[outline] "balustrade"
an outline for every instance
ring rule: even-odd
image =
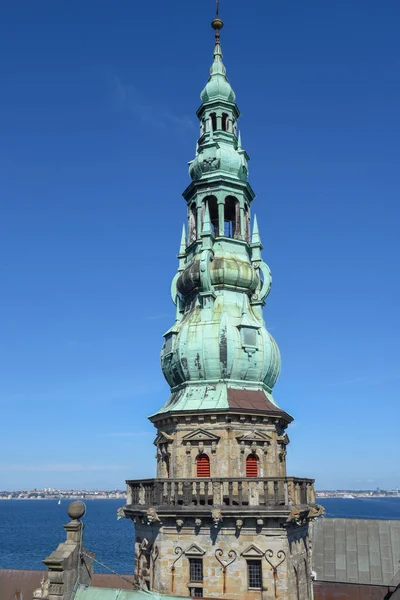
[[[153,479],[128,481],[128,505],[135,506],[166,506],[223,506],[266,506],[270,507],[294,505],[304,505],[315,501],[313,480],[292,477],[282,478],[205,478],[183,479]]]

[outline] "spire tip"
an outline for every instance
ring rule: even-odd
[[[215,36],[216,42],[219,42],[220,35],[219,31],[223,28],[224,24],[222,20],[219,17],[219,0],[216,0],[216,16],[214,20],[212,21],[211,25],[212,27],[215,31]]]

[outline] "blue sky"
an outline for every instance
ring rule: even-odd
[[[198,129],[195,113],[211,62],[213,1],[154,0],[151,5],[126,0],[108,1],[23,0],[3,4],[0,31],[0,307],[0,489],[51,487],[122,488],[126,478],[154,475],[154,428],[145,418],[164,403],[169,393],[158,364],[163,334],[175,318],[169,294],[186,207],[181,193],[188,183],[187,162],[193,158]],[[242,114],[240,121],[243,145],[250,154],[250,181],[258,196],[252,206],[258,217],[266,261],[271,267],[274,282],[264,316],[282,352],[282,373],[274,392],[279,405],[296,418],[289,431],[288,473],[316,478],[316,487],[371,488],[399,485],[399,347],[400,49],[398,1],[340,0],[334,3],[254,0],[250,5],[237,0],[222,0],[220,12],[226,24],[221,36],[224,59]]]

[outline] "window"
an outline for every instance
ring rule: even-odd
[[[258,477],[258,457],[253,454],[251,454],[247,457],[246,462],[246,477]]]
[[[244,346],[257,346],[257,330],[253,328],[247,327],[243,327],[241,328],[242,334],[242,342]]]
[[[197,477],[210,477],[210,462],[209,457],[205,454],[201,454],[197,456],[196,461],[196,471]]]
[[[248,585],[249,589],[262,589],[262,568],[260,560],[247,560],[248,580]]]
[[[189,558],[190,578],[190,582],[203,582],[203,559],[199,558]]]
[[[229,116],[227,113],[223,113],[222,116],[222,130],[224,131],[228,131],[228,127],[229,123],[228,118],[229,120]]]
[[[191,588],[191,597],[198,597],[202,598],[203,596],[203,589],[201,588]]]

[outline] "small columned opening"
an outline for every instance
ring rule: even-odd
[[[251,454],[247,457],[246,462],[246,477],[258,477],[259,473],[259,469],[258,458],[255,454]]]
[[[218,205],[217,200],[215,196],[207,196],[202,203],[202,224],[204,221],[205,207],[207,202],[209,211],[212,230],[213,234],[215,237],[219,235],[219,228],[218,223],[219,225],[218,212]]]
[[[197,456],[196,461],[196,476],[199,477],[210,477],[210,461],[208,455],[207,455],[203,453]]]
[[[223,113],[222,116],[222,131],[228,131],[229,125],[229,116],[227,113]]]
[[[192,203],[189,210],[189,243],[190,243],[196,240],[197,236],[196,217],[196,204]]]
[[[210,115],[212,131],[216,131],[217,129],[217,118],[216,113],[211,113]]]
[[[236,238],[240,237],[240,214],[239,203],[237,199],[229,195],[225,200],[224,213],[224,236],[232,238]]]

